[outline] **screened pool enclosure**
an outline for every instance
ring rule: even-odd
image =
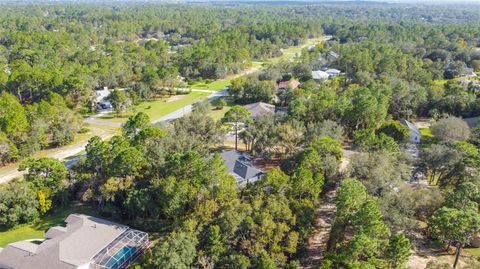
[[[149,243],[148,235],[147,233],[132,229],[128,229],[119,236],[106,247],[96,254],[90,268],[95,269],[121,269],[125,268],[141,254],[148,247]]]

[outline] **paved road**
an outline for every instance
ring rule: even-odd
[[[74,158],[71,160],[67,160],[66,159],[79,153],[83,151],[88,142],[89,141],[82,141],[75,144],[63,147],[62,149],[45,155],[43,157],[55,158],[63,161],[64,159],[67,167],[71,167],[75,162],[71,163]],[[4,183],[16,178],[20,177],[25,172],[21,171],[18,171],[18,164],[12,165],[7,168],[2,168],[0,174],[0,183]],[[99,136],[103,139],[107,139],[113,136],[113,134],[105,132],[104,130],[99,129],[95,129],[95,134]],[[78,161],[78,159],[75,160]]]
[[[87,143],[86,141],[66,147],[54,153],[45,155],[45,157],[49,157],[56,158],[63,161],[69,157],[75,155],[84,150]],[[192,111],[192,105],[188,105],[151,122],[154,123],[167,122],[182,117]],[[11,168],[2,168],[0,172],[0,183],[4,183],[22,175],[24,173],[17,170],[18,165],[12,165]],[[112,127],[121,127],[121,123],[116,122],[104,121],[98,118],[106,113],[100,113],[84,120],[87,123]],[[214,91],[203,89],[189,89],[185,88],[185,90],[211,93],[207,100],[213,100],[221,97],[227,95],[227,90]],[[230,77],[231,78],[235,78],[253,73],[259,70],[259,68],[251,68]],[[66,167],[71,167],[79,158],[75,158],[70,160],[65,161]],[[114,134],[103,134],[102,139],[107,139]],[[326,41],[331,37],[325,37]]]
[[[191,113],[192,109],[192,104],[191,104],[168,114],[158,119],[152,121],[152,123],[156,124],[157,123],[168,122],[172,120],[180,118],[189,113]],[[207,98],[207,100],[212,100],[217,99],[228,94],[228,89],[223,89],[225,90],[215,91],[203,90],[203,91],[212,93]]]
[[[44,156],[58,159],[64,161],[65,165],[69,168],[79,160],[79,156],[68,160],[68,157],[76,155],[84,150],[88,142],[89,141],[83,141],[73,145],[67,146],[60,150]],[[4,183],[23,175],[24,171],[18,171],[18,165],[13,165],[10,167],[1,169],[0,174],[0,183]],[[188,105],[186,106],[151,122],[154,123],[167,122],[182,117],[191,112],[192,105]],[[106,112],[100,113],[84,120],[84,122],[92,124],[109,126],[112,127],[121,127],[121,123],[98,120],[100,116],[110,112]],[[208,100],[213,100],[221,97],[227,95],[228,91],[225,89],[220,91],[200,90],[194,90],[199,91],[213,93],[208,98]],[[113,133],[108,133],[104,130],[96,128],[92,128],[92,130],[103,139],[107,139],[113,136]]]

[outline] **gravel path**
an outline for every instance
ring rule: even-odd
[[[336,188],[327,192],[322,198],[319,205],[316,210],[315,215],[316,215],[314,227],[308,240],[307,251],[306,259],[305,259],[301,268],[305,269],[316,268],[320,265],[322,254],[327,251],[328,244],[330,237],[331,228],[333,219],[336,211],[336,208],[333,202],[334,198],[336,195]]]
[[[334,201],[339,184],[336,184],[333,188],[324,194],[315,211],[315,223],[308,240],[307,253],[301,267],[303,269],[310,269],[317,268],[321,263],[322,255],[327,251],[328,243],[330,239],[331,228],[336,209]],[[344,175],[347,171],[351,156],[357,152],[351,150],[350,145],[345,145],[342,149],[344,157],[343,157],[339,166],[339,172]]]

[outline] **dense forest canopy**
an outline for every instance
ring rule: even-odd
[[[460,118],[480,115],[480,83],[475,73],[480,72],[480,9],[478,5],[415,5],[368,2],[320,3],[199,3],[114,3],[1,4],[0,13],[0,165],[25,158],[19,168],[25,172],[24,180],[13,181],[0,187],[0,227],[11,227],[34,220],[75,202],[91,206],[98,214],[112,217],[149,232],[158,240],[139,263],[147,268],[298,268],[304,258],[317,207],[323,200],[326,191],[337,189],[337,196],[331,203],[337,210],[332,221],[331,238],[320,268],[402,268],[410,255],[412,244],[421,245],[421,234],[426,234],[440,244],[466,246],[470,236],[480,231],[480,179],[480,128],[472,129]],[[49,158],[26,158],[37,150],[69,144],[84,129],[81,117],[95,112],[95,90],[115,87],[108,99],[121,112],[131,103],[154,99],[164,92],[195,83],[225,78],[234,74],[240,75],[229,80],[229,94],[212,102],[218,111],[230,106],[221,120],[214,120],[209,102],[196,102],[188,116],[156,126],[145,112],[133,113],[122,126],[121,131],[105,141],[98,135],[90,139],[82,156],[68,170],[60,160]],[[229,127],[235,128],[235,148],[240,140],[251,156],[265,162],[268,171],[261,181],[239,188],[218,153]],[[411,130],[403,120],[413,120],[427,117],[433,122],[413,155],[409,153]],[[281,113],[258,116],[254,121],[244,105],[256,102],[275,104]],[[255,72],[240,76],[257,62],[268,63],[267,59],[284,54],[287,48],[299,45],[302,51],[294,56],[265,64]],[[324,80],[314,78],[311,72],[336,68],[339,74]],[[414,174],[423,174],[427,185],[410,185]],[[279,89],[279,83],[294,82],[296,86]],[[305,41],[327,37],[309,47]],[[458,217],[464,219],[462,228],[453,224]],[[356,154],[345,150],[347,144]]]

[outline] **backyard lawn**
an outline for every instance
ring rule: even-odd
[[[150,118],[151,120],[155,120],[195,102],[205,99],[211,93],[203,92],[191,92],[191,93],[184,95],[173,96],[169,102],[165,99],[150,101],[143,102],[136,106],[135,106],[126,113],[119,117],[112,113],[106,115],[99,118],[99,119],[107,121],[118,122],[125,122],[128,118],[130,116],[135,113],[142,112],[146,113]]]
[[[54,212],[42,217],[42,218],[30,224],[21,225],[8,230],[4,228],[0,228],[0,247],[3,247],[10,243],[23,240],[34,239],[41,239],[45,238],[45,233],[50,227],[59,225],[64,226],[64,220],[69,214],[76,213],[83,214],[94,215],[93,211],[90,207],[82,205],[74,206],[66,208],[61,208]]]

